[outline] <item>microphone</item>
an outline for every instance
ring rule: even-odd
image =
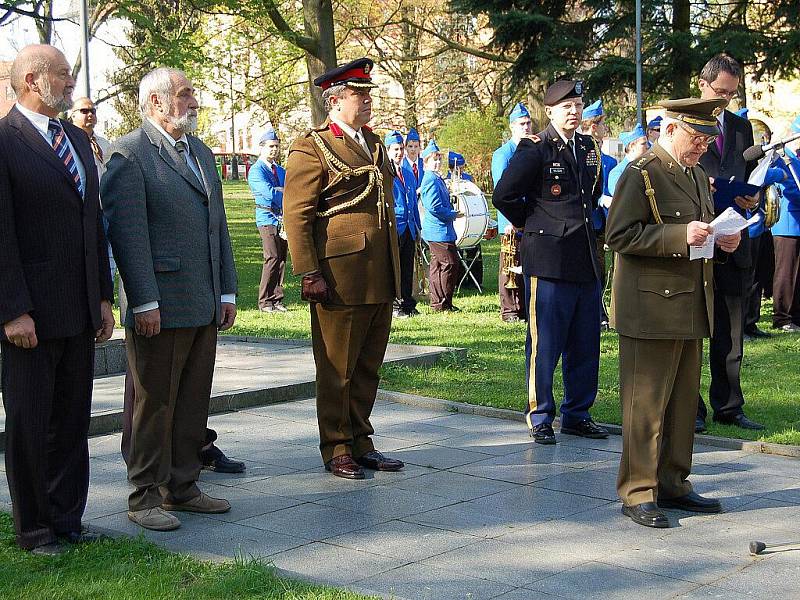
[[[789,142],[800,139],[800,133],[794,133],[788,137],[769,144],[761,145],[755,145],[748,148],[744,151],[743,156],[744,160],[748,162],[758,160],[764,156],[768,152],[774,149],[779,149]]]

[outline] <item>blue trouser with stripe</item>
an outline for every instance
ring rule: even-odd
[[[597,281],[579,282],[529,277],[525,287],[528,318],[528,332],[526,340],[526,366],[528,390],[528,405],[525,416],[529,427],[552,423],[555,417],[556,409],[553,393],[553,377],[560,358],[562,362],[564,397],[561,407],[561,426],[572,427],[582,420],[589,419],[589,411],[595,400],[597,392],[600,349],[600,287]]]

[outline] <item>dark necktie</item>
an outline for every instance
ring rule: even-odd
[[[67,142],[66,135],[60,122],[55,119],[49,119],[48,129],[52,135],[52,145],[54,150],[69,172],[81,196],[83,196],[84,188],[77,165]]]
[[[279,187],[280,184],[277,167],[276,163],[272,163],[272,168],[271,166],[273,177],[274,175],[275,180]]]
[[[722,156],[724,145],[724,139],[723,128],[721,123],[719,123],[720,132],[716,140],[716,145],[720,156]]]
[[[403,185],[404,185],[404,180],[402,174],[402,170],[401,166],[395,168],[397,175]]]
[[[205,190],[201,173],[200,172],[199,167],[194,161],[191,155],[191,152],[187,145],[182,141],[177,141],[175,144],[175,149],[184,160],[200,184],[201,188]]]
[[[90,142],[93,152],[99,161],[102,163],[104,159],[104,157],[102,149],[97,141],[96,136],[93,134],[90,138]]]
[[[576,160],[577,160],[575,152],[574,141],[575,140],[572,139],[568,140],[567,145],[569,149],[570,152]]]
[[[418,182],[419,178],[417,162],[415,160],[413,164],[412,162],[412,168],[414,175]]]

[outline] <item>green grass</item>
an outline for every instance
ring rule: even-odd
[[[230,563],[210,563],[166,551],[140,537],[135,539],[124,538],[83,545],[55,558],[38,557],[19,549],[14,543],[13,525],[10,515],[0,512],[0,598],[19,600],[170,600],[359,600],[367,597],[349,592],[278,577],[270,565],[243,556]]]
[[[499,250],[499,240],[483,243],[485,290],[483,296],[469,290],[456,297],[455,302],[462,312],[455,314],[433,314],[420,304],[421,316],[406,320],[394,320],[391,342],[463,347],[468,351],[466,360],[460,362],[448,359],[430,368],[384,367],[382,388],[476,404],[523,410],[526,400],[524,369],[525,324],[505,324],[499,319],[496,276]],[[748,432],[735,427],[709,423],[709,432],[715,435],[800,445],[800,336],[781,332],[768,339],[746,343],[742,381],[748,416],[765,424],[767,428],[764,432]],[[261,244],[254,222],[253,202],[245,183],[225,184],[227,211],[239,276],[239,315],[233,333],[292,338],[310,337],[310,321],[307,306],[299,300],[299,280],[288,273],[286,284],[286,302],[291,311],[283,315],[260,313],[257,309],[257,292],[261,269]],[[597,421],[619,423],[617,335],[611,331],[602,334],[599,392],[593,413]],[[761,328],[768,329],[771,318],[771,305],[765,304]],[[708,365],[703,370],[703,394],[707,397]],[[561,393],[560,374],[556,375],[556,395]]]

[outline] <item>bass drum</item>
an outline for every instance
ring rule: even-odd
[[[463,179],[447,180],[450,190],[455,209],[464,215],[456,219],[453,224],[457,236],[456,243],[457,248],[471,248],[479,245],[484,238],[490,223],[490,218],[487,201],[483,193],[473,182]]]

